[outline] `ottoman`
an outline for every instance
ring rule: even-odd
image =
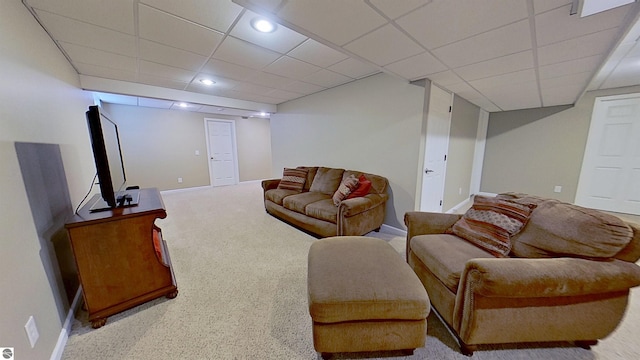
[[[427,317],[430,311],[429,299],[425,289],[416,274],[391,245],[380,239],[358,236],[339,236],[315,241],[310,247],[308,259],[308,289],[309,311],[312,319],[314,348],[326,359],[333,353],[402,350],[408,355],[412,354],[414,349],[424,346],[427,332]]]

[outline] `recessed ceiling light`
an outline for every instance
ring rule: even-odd
[[[261,111],[260,116],[264,116],[262,117],[267,116],[267,113],[266,112],[262,112]]]
[[[269,33],[273,32],[277,29],[277,25],[274,23],[266,19],[262,18],[254,18],[250,23],[253,28],[258,31],[264,33]]]
[[[216,81],[214,81],[210,79],[200,79],[200,82],[205,85],[210,86],[216,83],[214,82]]]
[[[183,102],[181,103],[179,103],[178,106],[184,108],[188,107],[188,104]]]

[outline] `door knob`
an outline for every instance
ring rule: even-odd
[[[427,168],[426,170],[425,168],[425,173],[427,173],[427,174],[435,171],[433,170],[431,170]]]

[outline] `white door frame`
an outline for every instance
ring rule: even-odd
[[[209,170],[210,182],[210,186],[214,186],[214,176],[211,165],[212,154],[210,152],[209,129],[208,124],[210,121],[219,122],[223,122],[231,124],[232,139],[234,176],[235,178],[235,184],[239,184],[239,171],[237,151],[236,131],[235,124],[234,120],[221,119],[215,118],[204,118],[205,136],[206,140],[207,154],[207,163]]]

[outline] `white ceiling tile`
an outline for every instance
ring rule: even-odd
[[[380,66],[381,66],[422,53],[424,49],[392,25],[388,24],[367,34],[344,46],[344,48]]]
[[[573,0],[533,0],[534,11],[536,15],[537,14],[564,6],[564,5],[571,4]]]
[[[195,72],[191,71],[168,66],[143,60],[139,60],[139,69],[141,74],[145,74],[153,76],[161,77],[167,79],[176,80],[181,82],[188,83],[192,80],[195,75]]]
[[[126,105],[137,106],[138,104],[138,98],[134,96],[123,95],[110,93],[94,92],[95,96],[96,94],[100,100],[104,102],[111,103]]]
[[[240,83],[232,90],[236,91],[248,93],[252,94],[265,95],[274,90],[273,88],[268,87],[255,84],[247,83]]]
[[[143,39],[139,39],[139,53],[141,59],[147,60],[175,67],[196,71],[200,69],[204,64],[206,62],[207,58],[201,55],[190,52],[172,47],[153,42]]]
[[[242,7],[228,0],[182,0],[178,1],[172,0],[142,0],[140,1],[153,7],[221,32],[227,32],[232,23],[242,10]]]
[[[136,72],[110,68],[99,66],[92,64],[78,63],[73,64],[80,74],[97,77],[117,80],[135,82],[137,78]]]
[[[349,77],[354,78],[359,78],[371,75],[380,71],[376,68],[353,58],[348,58],[327,68],[330,70]]]
[[[501,87],[513,84],[515,85],[525,83],[536,83],[536,74],[534,69],[528,69],[515,72],[472,81],[468,83],[479,91],[483,92],[488,89],[496,87]]]
[[[281,89],[293,92],[304,94],[309,94],[321,91],[327,88],[316,85],[300,81],[293,81]]]
[[[281,88],[289,84],[292,80],[289,78],[278,75],[268,73],[264,72],[256,72],[255,74],[247,78],[246,82],[252,83],[265,86],[277,88]]]
[[[592,72],[584,72],[582,73],[575,73],[567,75],[544,79],[540,79],[540,87],[543,93],[544,91],[549,89],[554,88],[569,86],[577,86],[581,88],[585,87],[589,81],[591,77]]]
[[[532,108],[541,107],[542,105],[538,91],[537,82],[528,82],[530,83],[507,84],[486,89],[481,91],[489,100],[497,105],[501,109],[506,111],[511,110]]]
[[[458,84],[464,81],[459,77],[451,70],[429,75],[428,77],[431,81],[444,87],[448,87],[449,85]]]
[[[612,73],[604,82],[600,88],[604,89],[636,85],[640,84],[640,58],[636,57],[632,57],[621,61],[614,69]]]
[[[524,19],[528,17],[526,1],[522,0],[451,0],[447,1],[434,1],[423,7],[411,13],[396,20],[395,22],[428,49],[432,49],[480,34],[493,29]]]
[[[425,51],[424,53],[402,60],[389,64],[384,68],[407,79],[411,80],[415,80],[424,78],[428,75],[440,72],[447,70],[447,67],[429,53]]]
[[[324,69],[321,70],[303,78],[303,81],[307,82],[328,88],[337,86],[348,82],[353,80],[353,79],[337,73]]]
[[[24,2],[35,8],[77,20],[131,35],[135,35],[133,4],[134,0],[106,1],[66,0],[29,0]]]
[[[624,8],[618,8],[594,15],[582,18],[576,15],[570,16],[571,4],[557,9],[535,16],[537,40],[538,47],[582,36],[604,30],[617,27],[622,21],[626,14],[628,9]]]
[[[312,39],[308,39],[299,46],[292,50],[286,55],[320,67],[325,68],[349,57],[348,56],[329,47]]]
[[[477,35],[458,42],[441,47],[433,51],[436,56],[451,67],[455,68],[503,56],[520,52],[531,49],[531,37],[529,23],[527,19],[504,27]]]
[[[289,1],[287,0],[245,0],[245,2],[251,5],[259,8],[267,12],[273,12],[280,7],[281,3],[284,1]]]
[[[328,1],[306,0],[297,0],[295,1],[288,1],[284,7],[278,11],[278,16],[299,28],[303,29],[340,46],[345,44],[385,24],[387,21],[374,10],[362,1]]]
[[[205,56],[209,56],[222,39],[222,33],[207,28],[144,5],[140,4],[138,8],[139,24],[139,33],[141,38],[199,54]]]
[[[575,103],[577,96],[583,88],[583,86],[577,85],[567,85],[565,86],[542,89],[543,106],[551,106],[571,104]]]
[[[617,29],[611,29],[600,32],[560,42],[545,46],[539,47],[538,51],[539,65],[542,66],[560,62],[582,58],[605,53],[609,47],[617,32]]]
[[[246,11],[239,21],[229,34],[235,37],[241,39],[282,54],[285,54],[306,40],[307,38],[279,24],[273,33],[262,33],[255,30],[251,25],[251,20],[263,17],[250,11]]]
[[[533,69],[534,67],[533,51],[529,50],[517,53],[461,67],[455,69],[455,72],[462,78],[467,81],[470,81],[512,72],[528,69]]]
[[[370,0],[371,5],[375,6],[378,10],[382,11],[385,15],[391,19],[395,19],[410,12],[432,1],[430,0],[406,0],[400,1],[378,0]]]
[[[286,101],[298,98],[305,95],[299,93],[291,92],[283,90],[276,89],[266,94],[268,95],[267,96],[280,99],[284,101]]]
[[[43,11],[37,11],[37,15],[46,26],[51,35],[55,37],[57,40],[75,44],[128,56],[136,57],[136,41],[134,36],[68,18]]]
[[[139,82],[144,84],[161,87],[164,87],[172,89],[184,90],[188,85],[190,83],[165,78],[154,75],[144,74],[142,73],[138,75]]]
[[[596,55],[588,57],[544,66],[541,66],[539,70],[539,75],[540,79],[544,79],[553,78],[574,73],[589,72],[593,73],[599,66],[602,60],[602,55]]]
[[[188,88],[196,89],[200,92],[213,92],[223,90],[229,90],[233,89],[243,82],[231,79],[220,76],[211,76],[207,74],[201,73],[196,76]],[[211,85],[206,85],[201,82],[200,79],[208,79],[214,81],[215,83]]]
[[[228,36],[222,43],[213,55],[214,58],[245,67],[256,69],[261,69],[279,58],[281,55],[277,53],[235,38]]]
[[[210,59],[204,66],[201,71],[209,74],[218,75],[237,80],[244,81],[255,73],[257,70],[216,59]]]
[[[457,95],[462,97],[468,100],[482,97],[482,94],[465,82],[453,84],[447,86],[447,90],[456,94]]]
[[[301,79],[316,72],[320,70],[320,68],[314,65],[310,64],[304,62],[287,56],[284,56],[267,66],[264,70],[271,73],[294,79]]]
[[[157,108],[169,109],[173,104],[173,101],[158,99],[140,97],[139,99],[138,97],[138,106]]]
[[[135,72],[137,69],[136,58],[117,54],[95,49],[89,48],[79,45],[64,42],[60,42],[60,44],[66,53],[73,59],[73,63],[79,63],[92,64],[107,68],[117,69],[130,72]]]

